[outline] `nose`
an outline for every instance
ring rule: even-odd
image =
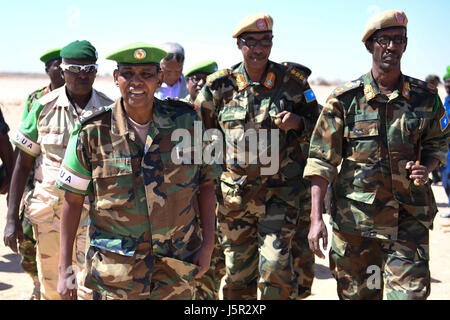
[[[203,78],[199,80],[198,85],[201,87],[203,87],[205,83],[205,78],[204,80]]]

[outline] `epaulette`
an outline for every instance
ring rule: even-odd
[[[432,94],[437,94],[438,92],[437,88],[432,84],[428,82],[427,82],[414,78],[408,76],[404,76],[406,81],[410,83],[412,87],[420,88],[429,92],[434,93]]]
[[[59,97],[59,94],[60,90],[54,90],[43,96],[37,100],[41,105],[45,105]]]
[[[293,79],[303,85],[306,84],[309,74],[307,70],[300,68],[297,67],[293,65],[286,66],[287,68],[286,73]]]
[[[37,94],[45,90],[46,88],[47,90],[47,86],[43,87],[34,91],[31,93],[29,95],[30,98],[35,98]]]
[[[91,108],[88,110],[84,110],[79,117],[79,121],[82,125],[83,124],[92,119],[110,110],[112,105],[111,106],[107,106],[95,107]]]
[[[312,71],[307,67],[301,64],[292,62],[282,62],[281,64],[289,68],[292,67],[301,72],[308,77],[311,75]]]
[[[358,80],[350,81],[340,86],[338,86],[335,90],[334,88],[333,94],[336,96],[342,95],[344,93],[352,90],[361,86],[362,86],[363,82],[359,79]]]
[[[216,71],[216,72],[211,74],[207,77],[206,82],[208,86],[212,85],[215,81],[219,79],[229,75],[232,73],[232,69],[221,69],[223,70]]]
[[[179,107],[185,107],[191,109],[195,111],[196,109],[195,105],[184,99],[167,97],[164,101],[168,103],[172,106]]]

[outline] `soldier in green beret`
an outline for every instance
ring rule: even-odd
[[[93,200],[93,209],[90,213],[89,242],[86,259],[86,271],[85,285],[94,291],[94,299],[193,299],[195,295],[195,278],[199,278],[208,270],[214,243],[214,180],[221,168],[204,164],[180,161],[191,154],[172,137],[179,130],[193,134],[195,123],[202,125],[193,105],[180,100],[168,99],[160,100],[154,97],[155,90],[161,86],[163,74],[158,63],[168,54],[163,50],[146,43],[133,43],[106,57],[118,63],[113,77],[122,95],[113,104],[85,116],[71,138],[57,182],[59,188],[66,190],[61,229],[61,254],[59,266],[60,274],[58,289],[63,299],[77,299],[77,289],[70,285],[73,242],[81,212],[84,196],[89,195]],[[198,216],[203,226],[200,230]]]
[[[38,277],[38,273],[36,261],[36,241],[33,234],[33,229],[31,223],[25,213],[25,209],[24,205],[27,195],[31,196],[34,188],[34,166],[30,172],[21,205],[19,217],[21,225],[23,236],[19,238],[19,250],[21,257],[21,264],[25,272],[29,274],[32,278],[34,286],[33,291],[29,300],[40,300],[40,286]],[[25,120],[34,102],[46,94],[61,87],[65,83],[60,66],[62,59],[60,55],[61,48],[57,48],[48,51],[39,58],[45,65],[45,71],[50,79],[50,84],[31,93],[27,97],[22,116],[22,121]],[[14,152],[14,158],[16,159],[20,149],[16,148]]]
[[[61,67],[66,84],[62,87],[54,90],[35,100],[27,116],[13,136],[12,141],[20,151],[17,158],[11,183],[7,219],[4,235],[4,243],[17,253],[17,239],[19,235],[20,225],[18,216],[21,200],[30,171],[35,165],[34,190],[25,200],[26,215],[32,223],[34,235],[37,241],[37,263],[41,294],[42,299],[60,299],[57,289],[61,208],[64,195],[62,191],[56,188],[55,181],[71,134],[83,112],[106,105],[112,102],[108,97],[92,88],[97,73],[97,52],[94,46],[88,41],[74,41],[61,49],[60,54],[62,60]],[[84,261],[89,204],[86,197],[83,218],[78,228],[77,236],[76,253],[73,258],[79,268],[83,268]]]
[[[217,71],[217,63],[214,61],[203,61],[196,64],[185,74],[186,82],[187,89],[189,93],[185,98],[188,102],[194,103],[196,98],[198,94],[202,88],[206,83],[206,77],[211,74]]]
[[[336,88],[328,98],[312,134],[307,165],[303,175],[312,182],[312,196],[311,225],[308,237],[310,247],[318,257],[325,258],[320,246],[320,239],[327,250],[327,230],[322,218],[322,205],[328,184],[333,183],[333,205],[331,210],[332,240],[329,256],[331,271],[337,282],[337,292],[340,299],[382,299],[384,289],[388,299],[426,299],[430,293],[429,244],[429,231],[432,227],[437,208],[428,176],[439,164],[446,164],[448,148],[447,143],[450,136],[449,116],[443,106],[435,87],[423,81],[404,75],[401,70],[401,60],[407,46],[407,18],[404,12],[397,10],[389,10],[374,16],[368,23],[361,40],[372,57],[371,70],[357,79]]]

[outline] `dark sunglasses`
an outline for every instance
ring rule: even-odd
[[[164,58],[167,62],[168,61],[175,59],[178,63],[180,63],[184,61],[184,56],[180,54],[176,53],[168,53],[168,55]]]
[[[272,35],[270,39],[268,39],[266,38],[258,40],[251,38],[247,39],[243,38],[240,38],[244,45],[248,47],[256,47],[258,43],[259,44],[263,47],[269,47],[272,45],[272,41],[273,37]]]
[[[98,68],[98,64],[79,65],[73,64],[69,64],[61,63],[60,66],[61,69],[64,70],[74,73],[79,73],[83,71],[83,70],[87,73],[91,73],[96,72]]]
[[[400,35],[392,37],[388,36],[384,36],[374,37],[374,41],[376,41],[379,45],[384,46],[388,46],[391,41],[396,45],[400,45],[405,44],[407,40],[406,36]]]

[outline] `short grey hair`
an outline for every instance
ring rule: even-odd
[[[184,49],[180,44],[173,42],[167,42],[163,44],[162,45],[162,49],[166,51],[168,54],[181,55],[184,59],[185,55]]]

